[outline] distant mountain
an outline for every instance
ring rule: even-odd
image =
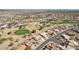
[[[36,12],[79,12],[79,9],[0,9],[0,12],[23,12],[27,13]]]
[[[25,13],[34,12],[44,12],[49,10],[47,9],[0,9],[0,12],[27,12]]]

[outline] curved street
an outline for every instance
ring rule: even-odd
[[[59,44],[63,41],[55,39],[58,38],[56,37],[66,32],[67,31],[68,31],[73,28],[68,28],[70,29],[67,29],[64,31],[60,33],[59,33],[56,35],[48,39],[37,47],[36,50],[40,50],[50,41],[52,41],[58,44]],[[76,29],[78,28],[74,28],[72,29]]]

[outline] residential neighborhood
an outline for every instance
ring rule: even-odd
[[[0,50],[79,50],[79,11],[73,10],[74,11],[70,10],[71,11],[65,10],[62,11],[58,10],[45,10],[41,11],[43,10],[37,12],[33,11],[35,12],[30,11],[32,12],[27,12],[27,10],[23,10],[19,11],[16,11],[18,12],[12,11],[8,12],[10,11],[0,11]],[[21,11],[25,11],[23,12]]]

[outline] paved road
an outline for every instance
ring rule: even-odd
[[[59,40],[57,40],[57,36],[58,36],[66,32],[67,31],[68,31],[72,28],[70,28],[66,30],[60,33],[59,33],[56,35],[50,38],[37,47],[36,50],[40,50],[41,49],[50,41],[52,41],[58,44],[59,44],[63,41]]]

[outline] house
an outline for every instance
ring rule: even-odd
[[[56,34],[58,32],[60,31],[57,29],[55,29]]]
[[[53,50],[60,50],[60,49],[57,45],[56,43],[48,43],[47,46],[48,49]]]
[[[66,35],[67,34],[62,34],[62,35],[65,39],[70,40],[70,36]]]
[[[52,30],[47,30],[47,32],[49,35],[53,35],[54,33],[54,31]]]
[[[4,24],[0,26],[0,29],[7,28],[8,25],[6,24]]]
[[[74,40],[70,40],[70,44],[73,46],[78,46],[79,44],[75,41]]]
[[[29,46],[30,48],[31,46],[34,42],[34,40],[32,39],[27,42],[25,42],[25,45]]]
[[[39,34],[40,35],[44,38],[45,38],[46,41],[48,39],[47,32],[44,32]]]
[[[16,50],[23,50],[27,47],[23,44],[22,44],[18,46],[17,45]]]
[[[40,36],[42,35],[39,35],[35,36],[37,42],[40,43],[45,41],[44,37]]]

